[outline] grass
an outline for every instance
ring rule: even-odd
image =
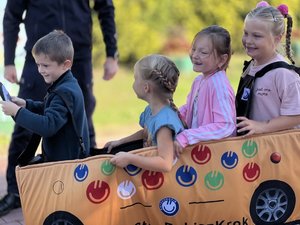
[[[137,98],[132,88],[133,78],[132,69],[127,69],[122,67],[119,72],[113,80],[107,81],[102,80],[102,69],[96,69],[94,72],[94,91],[97,101],[97,103],[94,115],[94,123],[97,135],[97,140],[99,147],[111,139],[119,138],[131,133],[138,129],[139,115],[146,105],[145,102]],[[173,100],[178,107],[185,103],[186,97],[190,90],[191,85],[194,79],[197,74],[193,71],[189,70],[185,66],[184,70],[181,70],[181,74],[178,86]],[[233,87],[236,90],[241,72],[244,59],[247,57],[243,55],[233,55],[227,73]],[[0,120],[0,156],[6,155],[11,133],[13,128],[13,122],[10,117],[4,122]],[[2,113],[0,112],[0,117]]]

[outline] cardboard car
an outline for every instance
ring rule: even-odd
[[[263,225],[286,224],[300,224],[300,164],[300,129],[246,137],[225,138],[221,140],[204,142],[185,148],[183,153],[179,158],[174,160],[174,165],[171,172],[165,173],[149,171],[130,165],[125,168],[118,168],[112,165],[109,160],[113,156],[107,154],[90,157],[83,159],[39,164],[16,168],[16,172],[25,223],[29,225],[133,225],[245,225],[256,224]],[[135,154],[149,156],[157,154],[157,150],[153,148],[144,148],[131,151]]]

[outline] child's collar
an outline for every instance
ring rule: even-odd
[[[70,70],[69,68],[68,70],[61,75],[56,81],[54,81],[48,89],[49,91],[53,89],[63,78],[67,75]]]

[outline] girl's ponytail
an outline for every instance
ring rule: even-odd
[[[295,62],[292,56],[291,43],[291,37],[293,22],[292,18],[288,13],[288,6],[284,4],[282,4],[277,7],[278,11],[279,10],[283,16],[283,17],[287,19],[287,23],[286,40],[286,44],[285,48],[286,54],[288,58],[291,62],[293,64],[295,64]]]

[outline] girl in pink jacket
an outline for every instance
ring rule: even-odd
[[[193,71],[203,73],[195,78],[191,91],[188,96],[186,104],[182,106],[179,110],[188,127],[189,128],[177,135],[175,143],[175,153],[178,155],[185,146],[195,144],[201,141],[214,140],[236,135],[236,120],[235,97],[234,92],[226,75],[225,71],[228,66],[231,56],[231,41],[229,32],[225,29],[218,26],[214,25],[206,28],[197,33],[193,41],[190,56],[193,66]]]

